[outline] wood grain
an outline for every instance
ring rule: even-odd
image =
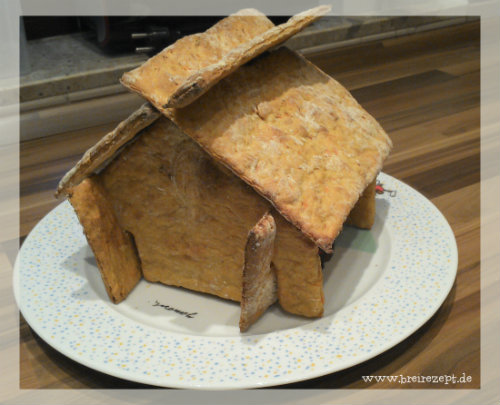
[[[367,110],[376,117],[393,139],[394,149],[383,170],[420,191],[438,207],[450,223],[457,240],[459,255],[459,265],[457,279],[445,303],[423,327],[395,347],[360,365],[316,379],[284,386],[292,388],[476,388],[480,388],[480,258],[479,254],[480,232],[480,85],[480,65],[479,22],[470,22],[462,25],[419,34],[343,48],[308,56],[316,64],[350,89]],[[26,236],[36,223],[59,202],[52,197],[60,177],[78,160],[82,153],[117,123],[21,143],[21,237]],[[65,357],[50,347],[35,334],[21,317],[20,322],[20,348],[21,388],[140,388],[144,386],[108,376],[87,368]],[[472,376],[472,383],[457,385],[413,383],[402,386],[399,382],[380,381],[365,382],[361,376],[401,375],[406,376],[455,374]]]

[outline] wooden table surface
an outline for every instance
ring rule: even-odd
[[[319,378],[286,386],[293,388],[403,388],[398,382],[379,381],[364,382],[361,376],[370,375],[438,376],[443,375],[470,376],[472,382],[459,385],[420,383],[405,384],[404,388],[480,388],[480,173],[480,61],[479,22],[469,22],[462,25],[414,35],[368,43],[307,56],[316,64],[347,87],[364,107],[381,123],[393,140],[394,148],[383,170],[413,187],[434,203],[449,221],[457,240],[459,256],[458,274],[454,285],[444,304],[426,324],[404,341],[381,355],[357,366]],[[21,143],[21,241],[41,218],[59,203],[52,196],[60,177],[80,158],[81,154],[117,123]],[[21,316],[20,325],[20,388],[142,388],[147,386],[122,380],[97,372],[67,358],[49,346],[34,333]]]

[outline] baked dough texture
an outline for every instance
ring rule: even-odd
[[[126,233],[119,225],[107,195],[96,176],[92,176],[85,179],[77,186],[69,190],[69,199],[81,223],[88,242],[94,253],[100,273],[108,295],[112,302],[118,303],[125,299],[141,278],[141,272],[140,263],[134,242],[130,234]]]
[[[324,307],[323,276],[318,247],[308,238],[286,220],[278,212],[273,211],[277,229],[273,262],[277,277],[278,287],[278,295],[280,304],[287,312],[308,317],[322,317]]]
[[[191,103],[207,91],[220,80],[236,70],[245,63],[259,55],[268,49],[285,41],[298,32],[325,14],[330,10],[330,6],[321,6],[305,11],[292,17],[285,23],[271,28],[259,35],[244,42],[223,56],[219,61],[192,73],[172,94],[166,93],[162,95],[164,98],[162,102],[164,107],[170,107],[181,108]],[[168,61],[162,59],[158,66],[161,70],[168,68]]]
[[[254,9],[244,9],[223,19],[203,33],[195,34],[183,37],[151,58],[138,68],[124,74],[121,79],[122,84],[132,90],[137,92],[156,105],[164,105],[168,103],[172,95],[192,77],[197,72],[221,61],[232,51],[239,46],[246,43],[275,26],[265,15]],[[196,89],[190,89],[191,97]]]
[[[377,122],[359,105],[345,88],[295,52],[282,48],[262,54],[267,49],[284,40],[326,11],[321,7],[291,18],[288,22],[278,27],[256,10],[243,10],[222,20],[204,33],[183,38],[122,78],[122,83],[147,98],[161,113],[147,103],[95,145],[61,181],[56,194],[67,193],[93,250],[110,298],[114,302],[122,301],[143,275],[146,280],[190,289],[241,302],[240,328],[245,331],[277,298],[284,311],[308,317],[322,317],[324,304],[322,272],[318,247],[329,253],[344,223],[370,229],[375,217],[375,178],[392,146],[390,139]]]
[[[67,192],[68,188],[78,185],[81,181],[106,164],[119,152],[120,148],[128,142],[142,129],[149,125],[162,115],[148,103],[146,103],[124,120],[112,131],[105,136],[97,143],[85,153],[78,163],[69,171],[64,175],[59,184],[56,193],[56,197]]]
[[[243,272],[242,288],[241,311],[239,324],[240,332],[246,331],[252,324],[256,322],[269,306],[278,300],[276,275],[271,263],[273,256],[276,227],[274,218],[267,212],[252,229],[249,233],[245,249],[245,260]]]
[[[241,301],[242,289],[242,277],[248,231],[273,207],[246,184],[226,169],[221,170],[218,164],[195,143],[166,118],[160,118],[138,136],[107,166],[98,174],[121,227],[133,234],[141,260],[143,275],[146,280],[182,287],[212,294],[235,301]],[[274,255],[273,265],[276,269],[278,281],[285,280],[279,290],[288,289],[286,293],[279,294],[280,305],[286,310],[295,314],[318,317],[322,310],[318,303],[322,302],[322,285],[317,283],[321,270],[317,247],[292,225],[283,219],[277,219],[276,250],[282,253]]]
[[[177,109],[160,109],[212,156],[223,163],[273,204],[279,212],[328,253],[349,213],[366,187],[374,180],[391,148],[391,141],[379,124],[362,108],[345,88],[298,54],[286,48],[280,48],[248,63],[218,83],[207,93],[185,108]]]
[[[375,198],[376,192],[375,188],[376,186],[376,178],[366,188],[349,214],[345,224],[357,227],[363,229],[371,229],[375,221],[376,207],[376,202]]]

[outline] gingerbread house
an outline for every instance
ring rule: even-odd
[[[110,298],[115,304],[124,299],[142,277],[148,280],[211,294],[241,303],[240,329],[244,331],[276,300],[285,311],[307,317],[322,316],[324,299],[320,251],[331,252],[333,243],[345,223],[364,228],[372,227],[375,211],[375,178],[391,148],[391,141],[379,124],[359,105],[345,88],[297,53],[277,45],[328,10],[321,7],[292,17],[286,24],[277,26],[256,10],[243,10],[222,20],[204,33],[182,38],[122,78],[122,83],[149,101],[95,145],[60,182],[57,193],[67,195],[77,214],[95,256]]]

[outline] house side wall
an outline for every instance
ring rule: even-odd
[[[109,297],[113,303],[118,303],[125,299],[141,278],[141,267],[134,242],[130,235],[121,228],[118,222],[109,198],[96,176],[92,176],[82,181],[79,185],[70,190],[69,199],[82,225],[86,238],[94,253],[102,279]]]
[[[277,231],[273,261],[276,271],[278,283],[278,295],[281,306],[290,313],[311,317],[317,317],[322,316],[324,304],[323,285],[323,277],[320,258],[317,246],[274,210],[273,215],[276,220]]]
[[[364,229],[371,229],[374,223],[375,219],[376,206],[375,199],[375,194],[376,178],[366,188],[349,214],[345,224]]]

